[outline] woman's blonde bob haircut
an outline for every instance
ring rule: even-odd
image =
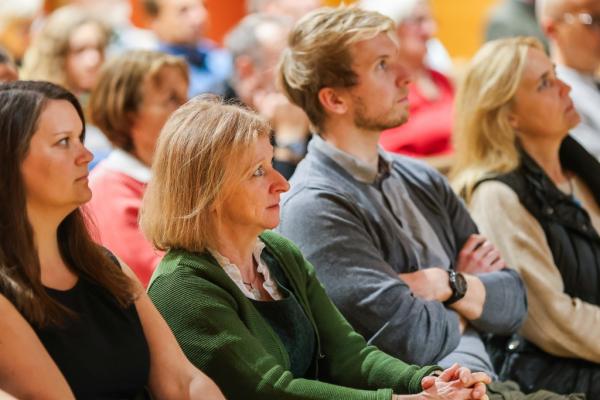
[[[514,128],[509,124],[509,117],[514,98],[521,81],[529,50],[533,48],[543,51],[542,43],[532,37],[517,37],[492,41],[484,45],[473,58],[458,89],[455,104],[455,127],[454,127],[456,159],[450,175],[454,189],[468,202],[477,183],[483,178],[513,171],[519,164],[519,156],[516,144],[517,139]]]
[[[224,103],[220,98],[204,95],[191,100],[174,112],[166,123],[159,137],[152,167],[152,179],[146,190],[141,211],[140,223],[142,230],[155,247],[162,250],[179,249],[194,252],[201,252],[215,245],[216,210],[231,190],[244,177],[251,174],[253,149],[259,137],[271,135],[271,129],[268,122],[258,115],[242,107]]]
[[[143,91],[145,80],[153,80],[156,84],[160,72],[163,68],[172,67],[177,69],[186,82],[189,82],[188,68],[184,59],[157,51],[141,50],[134,50],[117,56],[108,61],[102,68],[95,86],[91,93],[87,109],[91,122],[101,130],[114,146],[129,152],[133,151],[133,141],[131,135],[133,117],[138,111],[145,95]]]

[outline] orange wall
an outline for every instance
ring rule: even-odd
[[[434,14],[438,23],[438,37],[444,44],[453,58],[470,58],[483,43],[483,37],[484,27],[490,7],[498,2],[498,0],[433,0],[432,3]]]

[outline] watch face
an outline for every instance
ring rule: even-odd
[[[456,293],[462,295],[463,297],[467,290],[467,283],[465,277],[460,273],[456,273],[455,277]]]

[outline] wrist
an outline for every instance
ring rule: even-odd
[[[466,294],[468,289],[468,285],[467,280],[464,275],[451,269],[447,271],[448,277],[448,285],[451,291],[450,296],[444,301],[444,305],[447,306],[451,305],[459,301],[464,298]]]

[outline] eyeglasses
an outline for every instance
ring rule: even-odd
[[[600,16],[596,15],[592,15],[587,13],[579,13],[575,14],[569,13],[565,13],[562,18],[565,22],[569,23],[578,22],[590,29],[593,29],[600,32]]]

